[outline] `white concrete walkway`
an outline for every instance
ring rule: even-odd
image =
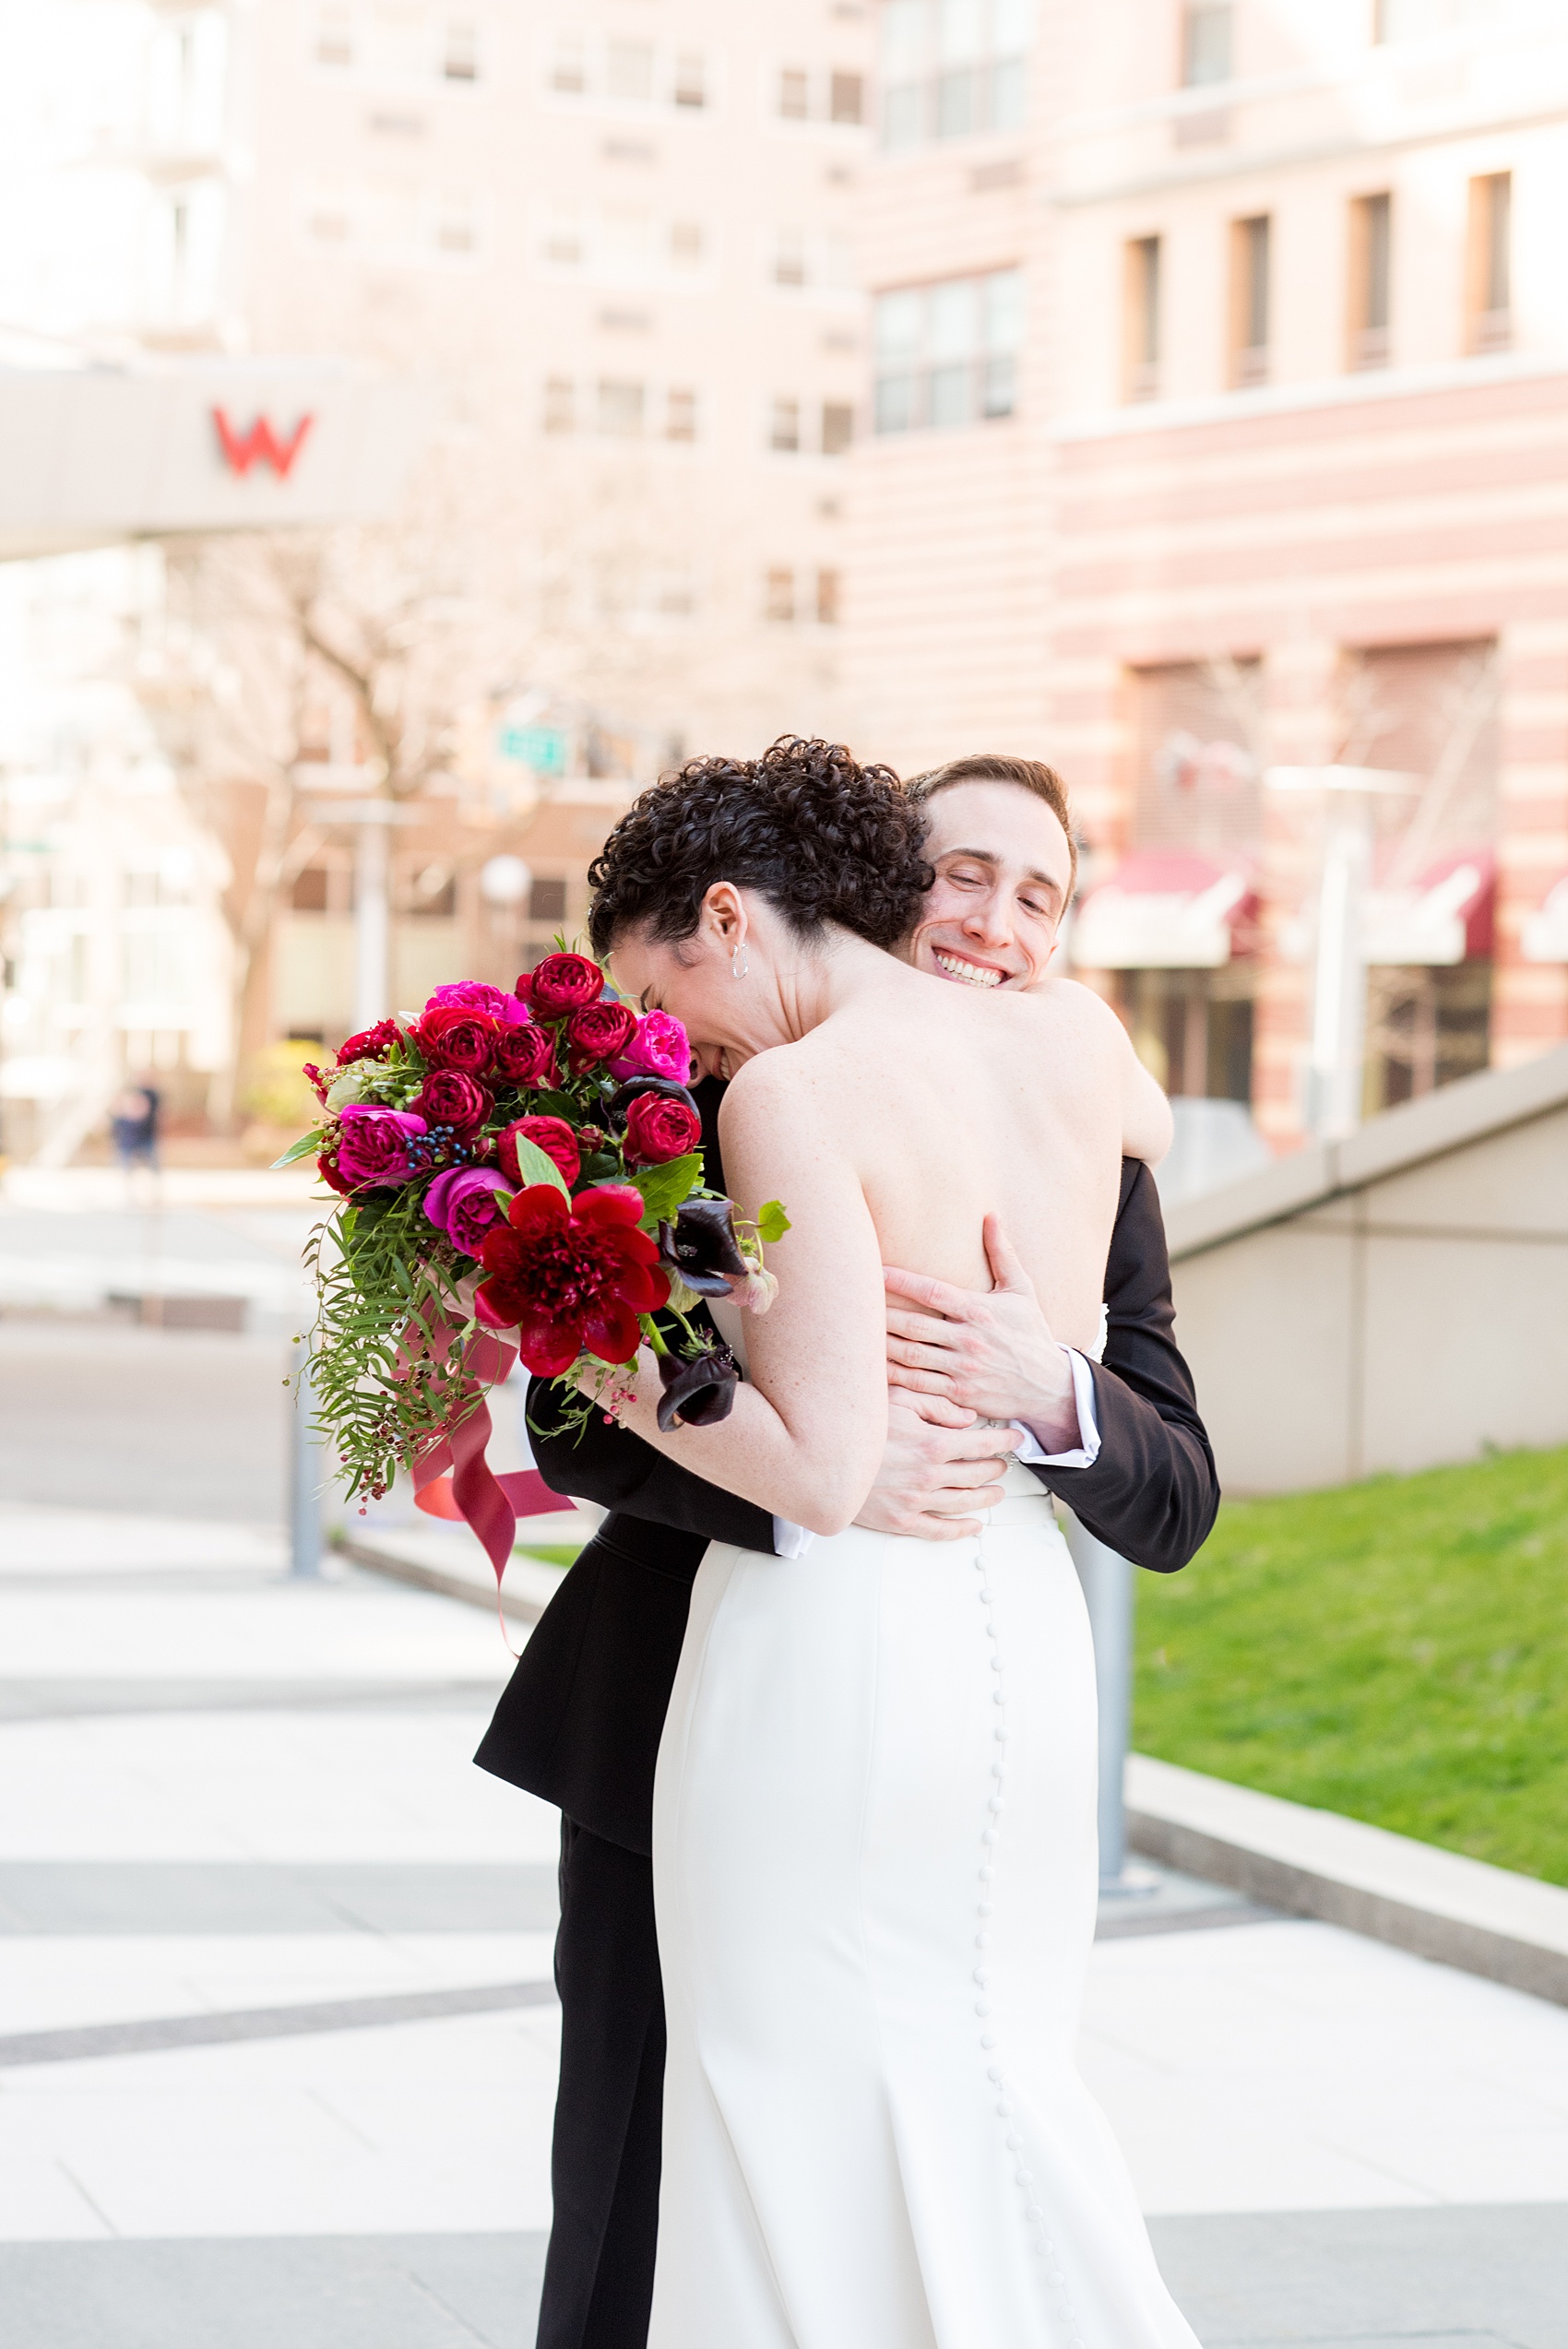
[[[460,1603],[339,1569],[322,1586],[290,1585],[267,1535],[37,1507],[0,1511],[0,2246],[179,2242],[321,2239],[400,2242],[543,2235],[557,2023],[549,1987],[554,1815],[471,1767],[469,1755],[510,1664],[493,1618]],[[1409,2213],[1529,2205],[1568,2242],[1568,2011],[1313,1922],[1223,1923],[1106,1942],[1094,1954],[1084,2064],[1127,2151],[1146,2210],[1168,2220],[1284,2213]],[[518,2271],[500,2331],[474,2316],[450,2335],[367,2317],[376,2346],[526,2339],[527,2276]],[[132,2022],[168,2024],[137,2052],[106,2052],[104,2030]],[[219,2017],[282,2009],[250,2037],[211,2045]],[[62,2290],[41,2248],[16,2269],[30,2293]],[[57,2338],[123,2349],[98,2314]],[[468,1992],[512,2000],[492,2011],[457,2011]],[[404,1999],[405,2019],[388,2023],[361,2001]]]

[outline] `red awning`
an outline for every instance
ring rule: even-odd
[[[1495,894],[1495,859],[1490,848],[1450,852],[1429,862],[1413,881],[1393,885],[1374,883],[1367,894],[1363,914],[1363,951],[1366,963],[1372,966],[1445,967],[1491,955]]]
[[[1219,967],[1238,954],[1254,950],[1252,933],[1258,903],[1250,868],[1240,861],[1225,862],[1189,850],[1144,850],[1129,855],[1108,880],[1090,891],[1076,909],[1071,939],[1072,960],[1089,969]]]

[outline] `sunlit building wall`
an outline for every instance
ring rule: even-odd
[[[1568,30],[1557,7],[1440,1],[1130,0],[1113,11],[1039,9],[1024,101],[958,129],[933,113],[919,144],[885,112],[866,207],[873,314],[897,322],[909,288],[965,272],[1020,271],[1026,291],[1012,409],[886,416],[860,469],[850,599],[852,674],[870,701],[909,716],[900,752],[914,763],[994,740],[1054,757],[1072,782],[1092,855],[1076,948],[1176,1093],[1242,1098],[1275,1147],[1300,1139],[1312,1109],[1303,1075],[1323,800],[1265,788],[1270,767],[1349,762],[1415,778],[1375,801],[1368,916],[1370,1109],[1568,1037],[1568,623],[1565,620],[1568,316],[1555,249],[1568,177]],[[918,684],[906,689],[897,654],[923,622]],[[922,13],[888,0],[885,50]],[[899,246],[897,222],[930,217],[943,231]]]

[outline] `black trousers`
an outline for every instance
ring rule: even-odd
[[[651,1858],[597,1836],[564,1816],[560,1871],[561,1913],[554,1967],[563,2016],[561,2065],[552,2147],[553,2215],[542,2287],[537,2349],[645,2349],[651,2303],[659,2201],[665,2023],[654,1917]]]

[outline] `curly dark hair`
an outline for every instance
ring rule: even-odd
[[[676,943],[694,934],[707,890],[719,880],[760,891],[802,936],[834,922],[886,949],[908,931],[934,874],[921,855],[924,813],[908,799],[891,768],[858,764],[845,746],[785,735],[754,761],[700,756],[645,791],[617,825],[591,866],[590,943],[601,956],[628,926],[647,923],[654,938]]]

